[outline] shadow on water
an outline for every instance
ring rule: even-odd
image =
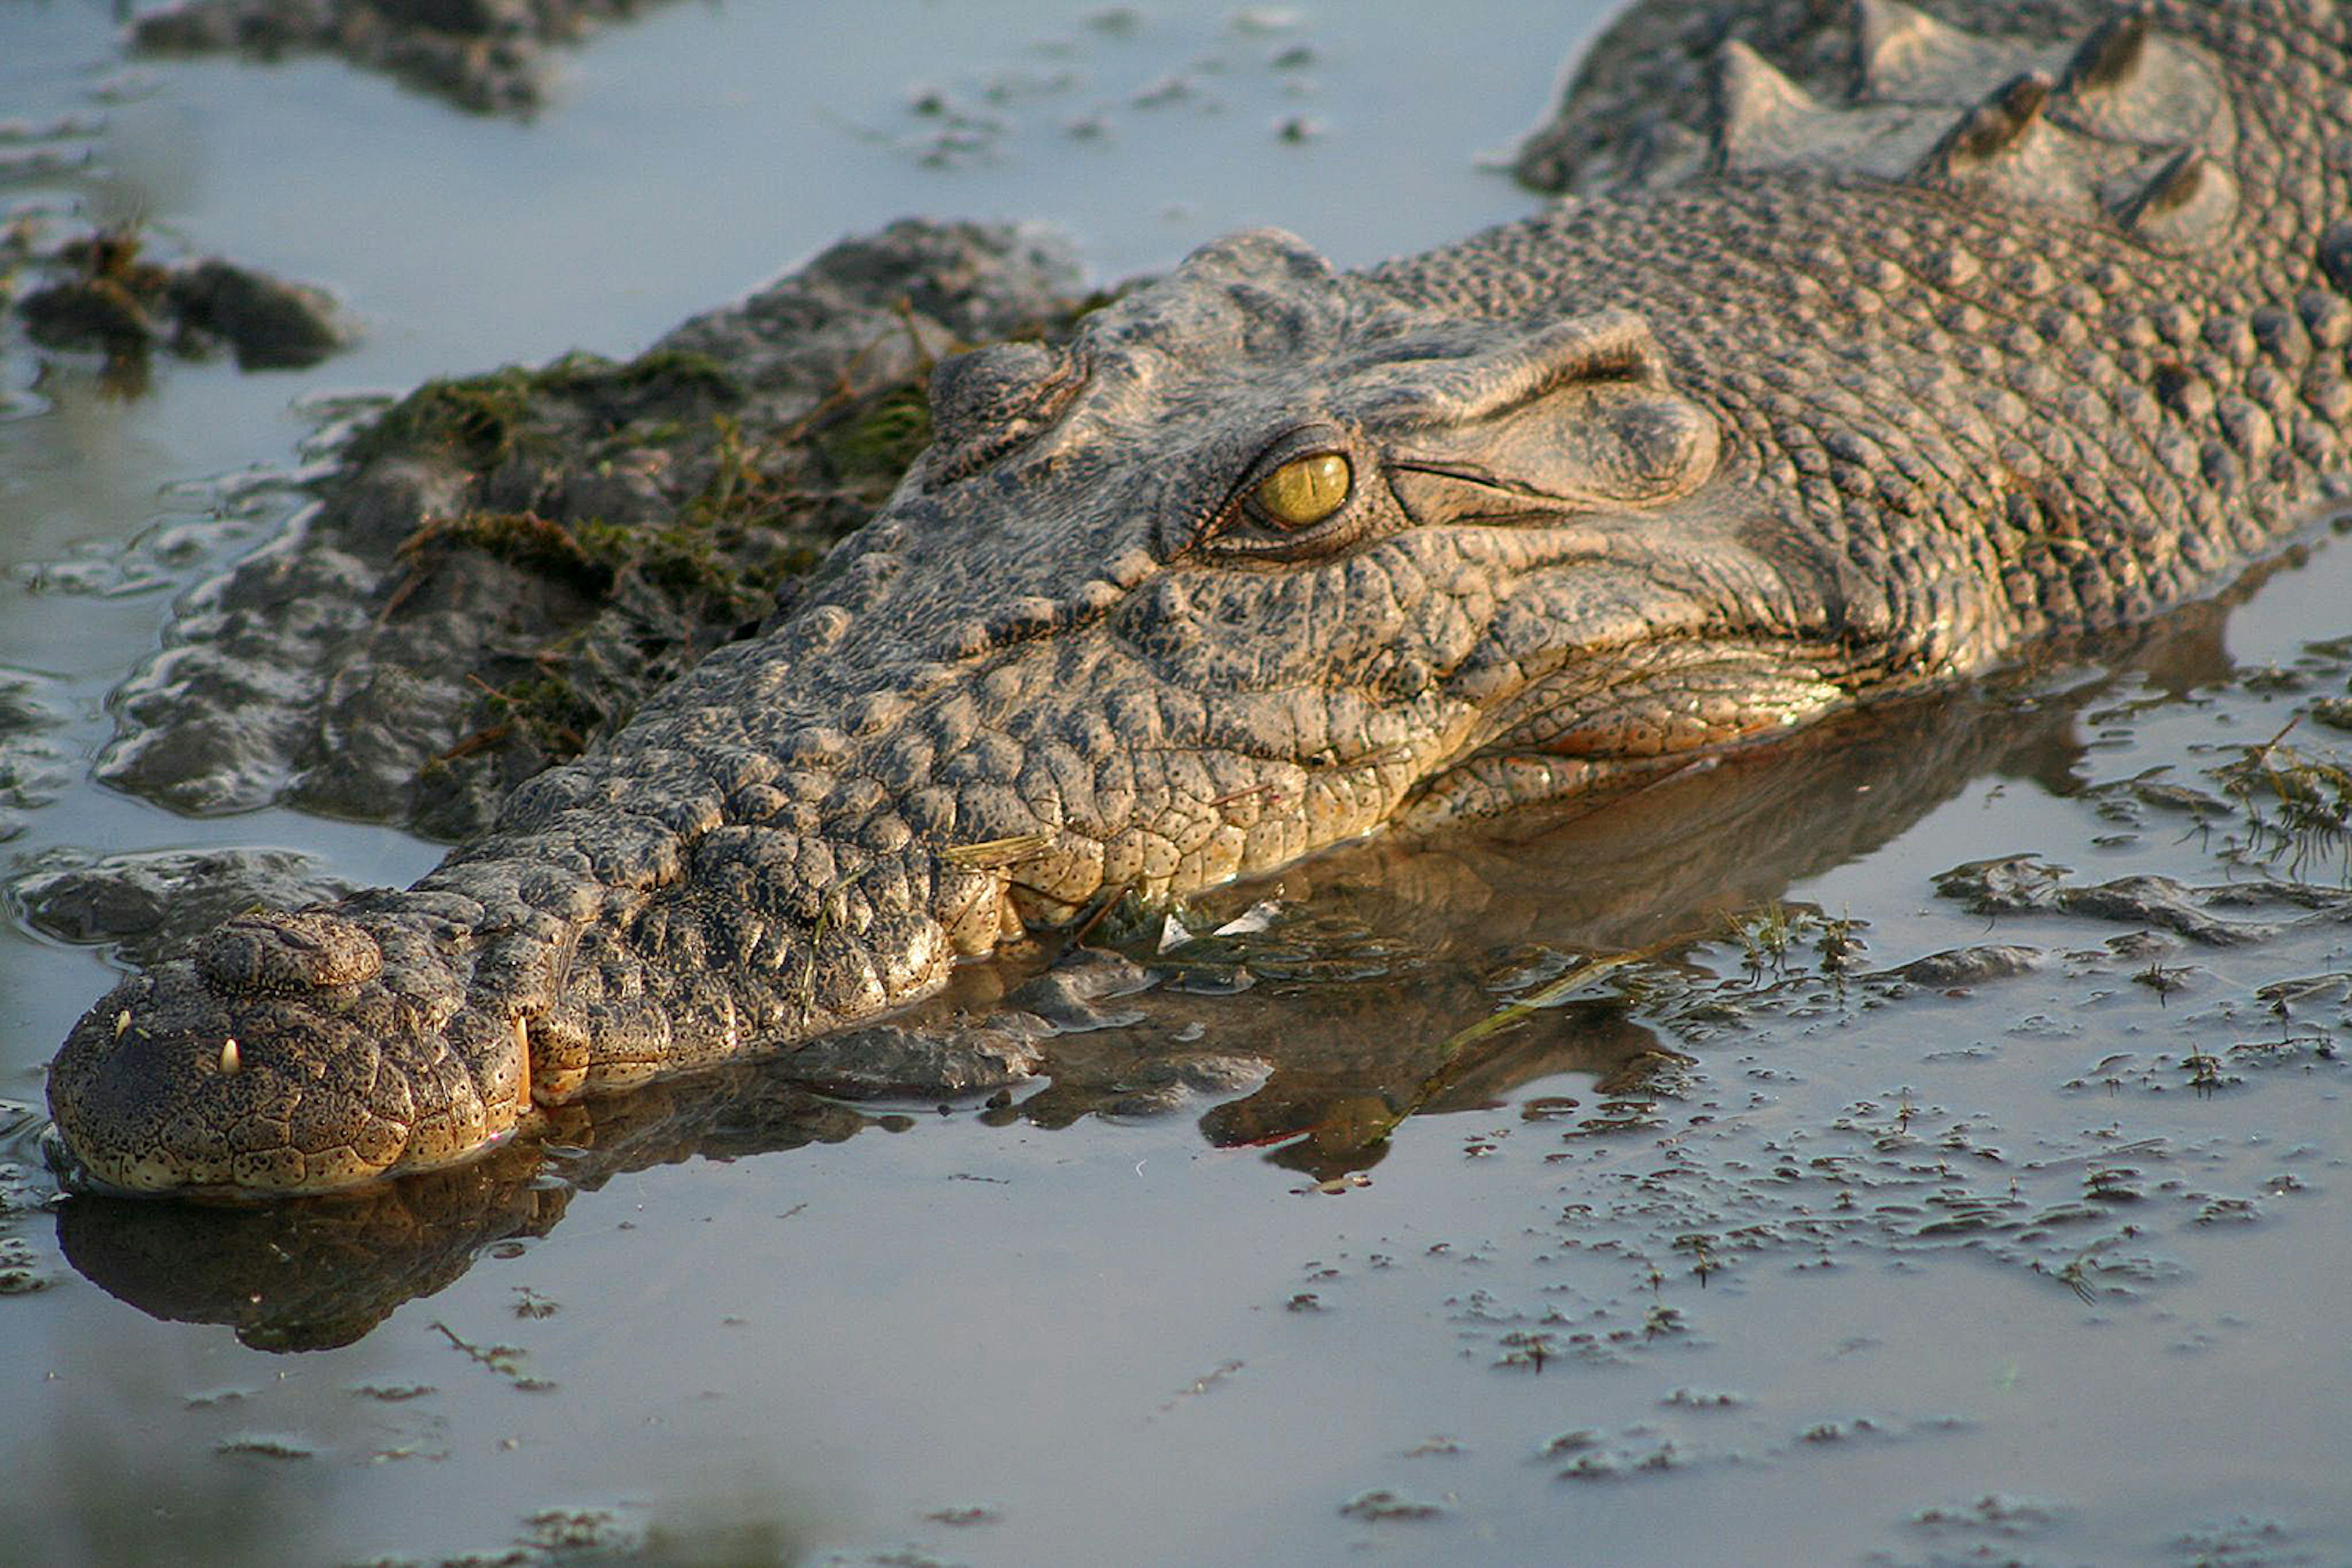
[[[1524,815],[1431,843],[1376,838],[1185,910],[1189,929],[1236,928],[1222,935],[1131,942],[1156,982],[1087,1028],[1055,1037],[1041,1088],[989,1102],[982,1120],[1045,1129],[1213,1100],[1199,1126],[1213,1146],[1268,1146],[1270,1161],[1322,1181],[1340,1181],[1381,1160],[1390,1131],[1407,1115],[1487,1107],[1518,1086],[1561,1074],[1598,1100],[1597,1122],[1641,1115],[1650,1076],[1682,1058],[1633,1016],[1615,970],[1673,973],[1689,947],[1715,939],[1790,885],[1883,846],[1979,776],[2027,778],[2061,795],[2078,788],[2078,714],[2110,684],[2051,673],[1860,714],[1785,743],[1680,773],[1602,805]],[[536,1131],[464,1166],[337,1197],[237,1208],[72,1195],[58,1206],[58,1241],[72,1265],[110,1292],[158,1319],[228,1325],[246,1344],[271,1351],[322,1349],[356,1342],[404,1301],[444,1289],[486,1251],[551,1230],[573,1202],[624,1173],[694,1158],[728,1160],[916,1126],[907,1110],[855,1106],[812,1093],[772,1061],[740,1065],[554,1111]],[[2183,692],[2227,673],[2221,621],[2253,581],[2223,601],[2192,606],[2095,662]],[[934,1005],[941,1011],[986,1008],[1017,976],[979,964]]]
[[[131,1568],[218,1568],[268,1561],[276,1518],[319,1504],[317,1479],[252,1470],[226,1477],[195,1478],[178,1457],[165,1457],[121,1428],[92,1419],[58,1434],[50,1470],[61,1484],[41,1493],[41,1505],[29,1519],[0,1509],[0,1560],[21,1563],[80,1560]]]
[[[310,1459],[316,1450],[299,1436],[248,1428],[215,1444],[215,1466],[192,1468],[184,1453],[162,1444],[128,1409],[236,1405],[249,1396],[234,1387],[190,1398],[178,1391],[169,1366],[120,1358],[110,1361],[94,1395],[73,1403],[28,1469],[12,1468],[12,1485],[0,1499],[0,1562],[14,1565],[79,1562],[116,1568],[207,1568],[316,1560],[298,1544],[334,1514],[334,1482]],[[651,1507],[547,1506],[524,1513],[513,1541],[502,1550],[444,1561],[478,1563],[625,1563],[643,1568],[759,1568],[810,1562],[822,1515],[782,1479],[755,1465],[720,1466]],[[73,1349],[96,1354],[102,1330]]]

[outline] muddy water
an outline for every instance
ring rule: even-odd
[[[47,1203],[32,1118],[1,1111],[0,1562],[656,1562],[2338,1563],[2352,1559],[2347,972],[2346,847],[2331,783],[2352,551],[2322,539],[2234,595],[2124,644],[2060,651],[2015,679],[1685,777],[1597,815],[1522,822],[1412,854],[1375,843],[1186,917],[1201,931],[1123,1026],[1068,1038],[1064,1079],[1005,1109],[827,1106],[749,1071],[597,1109],[547,1153],[307,1218]],[[55,851],[285,844],[353,879],[404,879],[437,852],[392,833],[278,814],[189,821],[87,785],[110,685],[155,641],[175,595],[270,532],[291,502],[217,477],[298,463],[308,397],[584,347],[618,354],[834,237],[905,211],[1048,216],[1071,226],[1105,278],[1160,265],[1218,228],[1278,219],[1353,262],[1446,238],[1526,204],[1468,162],[1529,119],[1586,19],[1486,15],[1443,29],[1410,6],[1258,30],[1164,5],[1126,28],[1007,6],[671,8],[598,37],[533,123],[470,120],[333,62],[121,68],[99,7],[0,1],[0,104],[10,118],[103,115],[87,164],[0,186],[5,200],[142,213],[185,244],[339,287],[370,331],[359,353],[293,377],[168,364],[136,403],[11,350],[0,446],[0,681],[12,873]],[[0,931],[0,1098],[36,1105],[46,1055],[107,975],[102,955]],[[2262,773],[2223,772],[2300,716]]]

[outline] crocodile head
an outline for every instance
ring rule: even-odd
[[[954,960],[1122,892],[1181,896],[1395,823],[1420,826],[1603,784],[1804,719],[1843,700],[1846,668],[1822,570],[1756,480],[1752,454],[1631,312],[1440,315],[1267,231],[1232,237],[1087,318],[1069,345],[1001,344],[942,365],[933,382],[936,440],[879,517],[826,562],[793,614],[766,636],[719,650],[597,751],[518,790],[494,828],[408,892],[363,895],[332,911],[243,919],[98,1004],[57,1058],[50,1095],[63,1138],[90,1179],[120,1188],[319,1190],[466,1156],[542,1106],[753,1049],[787,1049],[814,1080],[954,1089],[1034,1057],[924,1058],[843,1029],[940,987]]]
[[[1060,912],[1111,886],[1180,895],[1400,821],[1416,826],[1592,787],[1679,755],[1785,727],[1843,699],[1832,571],[1755,480],[1753,460],[1715,407],[1685,389],[1646,322],[1625,310],[1483,319],[1411,308],[1280,233],[1260,230],[1205,247],[1167,279],[1093,313],[1069,346],[998,345],[943,365],[933,382],[937,439],[875,528],[834,563],[835,577],[868,575],[863,595],[819,589],[816,616],[838,604],[833,673],[919,663],[1006,742],[993,795],[963,802],[953,833],[961,841],[1053,837],[1023,865],[1013,892]]]

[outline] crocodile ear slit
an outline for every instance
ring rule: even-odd
[[[1663,385],[1668,377],[1668,360],[1642,316],[1630,310],[1612,309],[1589,312],[1527,330],[1506,347],[1446,364],[1443,373],[1432,372],[1413,399],[1408,418],[1412,424],[1452,426],[1496,417],[1565,386],[1591,381]]]

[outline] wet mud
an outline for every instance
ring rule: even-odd
[[[47,348],[92,351],[104,356],[113,384],[127,395],[142,387],[149,358],[163,349],[184,358],[202,359],[226,348],[244,370],[311,366],[348,343],[351,334],[324,292],[211,258],[163,265],[142,258],[142,243],[133,233],[102,231],[63,243],[38,258],[44,279],[24,292],[16,307],[32,341]]]

